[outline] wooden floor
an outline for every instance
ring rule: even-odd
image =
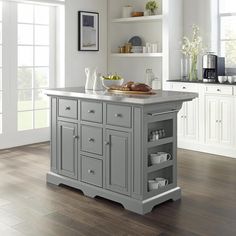
[[[233,159],[188,151],[180,150],[178,161],[178,176],[179,184],[182,188],[182,201],[168,202],[158,206],[149,214],[142,216],[124,210],[121,205],[101,198],[91,199],[84,196],[81,192],[70,188],[47,185],[45,181],[46,173],[49,169],[49,144],[40,144],[8,150],[0,151],[0,236],[14,235],[51,236],[92,235],[96,236],[117,235],[140,235],[144,236],[155,235],[165,236],[172,235],[189,236],[193,235],[216,236],[236,236],[236,159]]]

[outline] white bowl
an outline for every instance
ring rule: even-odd
[[[232,84],[236,82],[235,78],[236,78],[235,76],[228,76],[228,81],[231,85]]]
[[[227,82],[228,78],[227,76],[218,76],[218,79],[219,83],[223,83]]]
[[[115,80],[110,80],[104,79],[102,76],[102,83],[105,88],[108,89],[113,86],[121,86],[123,84],[124,80],[125,79]]]

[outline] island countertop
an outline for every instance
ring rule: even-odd
[[[72,87],[70,88],[63,88],[49,89],[45,90],[45,94],[49,96],[57,96],[68,97],[88,99],[108,101],[135,104],[145,105],[152,104],[163,103],[177,101],[189,101],[199,96],[198,95],[197,93],[193,93],[179,92],[169,91],[155,90],[153,95],[143,95],[117,94],[106,91],[99,91],[85,90],[84,87]]]

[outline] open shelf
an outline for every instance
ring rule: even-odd
[[[166,137],[168,138],[164,138],[154,141],[152,141],[148,142],[148,143],[147,147],[150,148],[157,146],[166,144],[174,142],[173,141],[173,137]]]
[[[127,23],[144,22],[153,22],[162,20],[163,16],[161,15],[155,15],[153,16],[146,16],[136,17],[122,18],[114,19],[113,18],[112,23]]]
[[[173,166],[174,163],[173,160],[168,160],[170,161],[166,161],[159,164],[152,165],[148,167],[148,173],[149,173],[165,168],[171,166]]]
[[[155,190],[148,191],[146,194],[146,198],[148,198],[161,194],[170,190],[174,188],[175,187],[176,187],[174,183],[170,183],[172,184],[169,184],[165,186]]]
[[[164,55],[161,53],[112,53],[111,55],[114,57],[132,57],[130,58],[137,57],[149,57],[160,58]]]

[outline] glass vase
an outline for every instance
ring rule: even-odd
[[[187,81],[189,76],[189,67],[190,69],[189,63],[190,61],[188,57],[184,56],[181,58],[181,80],[183,81]]]
[[[197,81],[198,79],[198,56],[196,55],[192,55],[191,57],[190,55],[189,66],[190,66],[189,71],[189,80],[192,81]]]

